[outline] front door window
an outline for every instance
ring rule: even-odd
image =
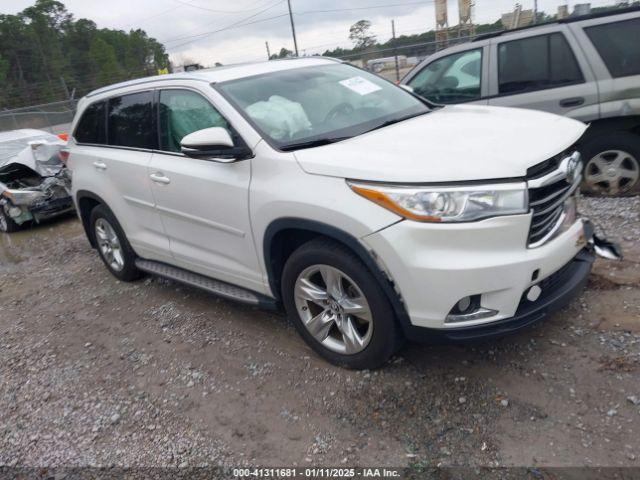
[[[408,83],[418,95],[437,103],[448,104],[466,102],[481,99],[482,52],[482,48],[468,51],[454,54],[439,59],[429,64]]]

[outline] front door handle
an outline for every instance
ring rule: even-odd
[[[98,161],[93,162],[93,164],[94,167],[99,170],[105,170],[107,169],[107,165],[105,163]]]
[[[579,106],[585,103],[585,98],[583,97],[571,97],[573,98],[568,98],[560,100],[559,105],[564,108],[573,107]]]
[[[151,180],[157,183],[162,184],[168,184],[170,183],[170,179],[159,172],[155,172],[157,173],[150,174],[150,176]]]

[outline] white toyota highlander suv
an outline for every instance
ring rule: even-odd
[[[374,75],[331,59],[313,58],[234,66],[136,80],[96,90],[80,101],[68,147],[74,200],[88,237],[113,275],[128,282],[146,272],[177,280],[241,302],[269,308],[284,307],[300,334],[316,352],[335,364],[355,368],[372,368],[383,364],[407,338],[472,339],[500,335],[534,323],[568,302],[585,284],[593,262],[591,225],[577,215],[575,198],[581,172],[580,157],[572,148],[587,128],[583,123],[547,113],[498,107],[452,106],[441,108]]]

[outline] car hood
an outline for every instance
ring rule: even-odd
[[[448,107],[347,140],[321,147],[296,151],[295,155],[303,170],[308,173],[370,181],[415,183],[464,181],[524,177],[528,168],[554,156],[568,148],[580,138],[588,126],[568,118],[538,111],[510,108],[465,105]]]

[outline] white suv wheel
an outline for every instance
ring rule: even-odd
[[[295,285],[295,301],[298,313],[304,325],[317,341],[330,350],[341,354],[352,355],[365,349],[369,343],[373,330],[373,320],[368,301],[356,283],[347,275],[339,269],[326,265],[314,265],[307,268],[299,275]]]

